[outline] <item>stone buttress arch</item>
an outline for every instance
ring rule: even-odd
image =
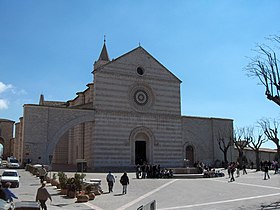
[[[65,108],[51,107],[31,105],[24,105],[24,118],[23,131],[24,147],[23,158],[26,159],[30,158],[32,161],[37,162],[41,164],[50,164],[51,161],[50,158],[53,155],[56,145],[64,133],[76,125],[86,122],[90,122],[94,121],[95,114],[95,110],[87,109],[75,109]]]
[[[47,146],[47,153],[48,155],[52,155],[54,153],[55,147],[58,142],[60,139],[64,134],[66,132],[73,127],[82,123],[88,122],[92,122],[95,120],[90,116],[86,115],[86,116],[79,117],[66,123],[60,127],[57,131],[53,136],[49,137],[49,143]]]

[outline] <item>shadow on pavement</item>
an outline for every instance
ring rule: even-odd
[[[51,206],[52,206],[62,207],[67,206],[71,204],[51,204]]]
[[[114,194],[114,196],[121,196],[125,195],[121,193],[119,194]]]
[[[41,184],[36,183],[34,184],[30,184],[30,186],[41,186]]]
[[[60,192],[56,193],[50,193],[51,196],[60,196],[62,195],[58,193]]]
[[[274,202],[268,205],[261,205],[261,208],[259,209],[263,210],[278,209],[280,209],[280,201],[276,202]]]

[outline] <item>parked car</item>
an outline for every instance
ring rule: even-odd
[[[8,170],[4,170],[0,178],[1,180],[2,187],[3,185],[4,187],[6,183],[9,182],[11,183],[11,187],[17,187],[15,188],[19,187],[19,179],[20,177],[17,171],[18,170],[10,169],[6,169]]]
[[[9,158],[7,164],[7,168],[20,168],[20,165],[18,160],[14,158]]]

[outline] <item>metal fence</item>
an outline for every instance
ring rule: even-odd
[[[136,209],[139,210],[156,210],[156,201],[154,200],[145,205],[142,205]]]

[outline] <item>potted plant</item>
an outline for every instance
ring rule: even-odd
[[[89,184],[85,187],[85,194],[89,196],[89,200],[94,200],[95,198],[95,194],[91,191],[93,191],[92,186],[93,185]]]
[[[82,186],[83,180],[86,175],[84,174],[80,174],[76,173],[73,178],[69,178],[67,181],[67,185],[68,191],[67,196],[71,198],[75,198],[78,191],[80,193],[82,189]]]
[[[68,191],[67,192],[67,196],[70,198],[75,198],[76,196],[77,190],[75,182],[75,178],[71,177],[73,178],[68,178],[67,181],[67,187]]]
[[[67,195],[67,190],[68,192],[67,185],[67,179],[68,181],[67,176],[64,172],[58,172],[59,182],[59,183],[61,190],[60,194],[65,195]]]
[[[76,190],[79,191],[83,190],[82,189],[82,186],[84,178],[85,178],[86,174],[83,174],[75,173],[74,177],[75,181]]]
[[[51,183],[51,179],[48,175],[47,177],[46,175],[45,180],[47,183]]]
[[[54,186],[58,187],[59,185],[59,180],[58,182],[56,173],[53,173],[53,176],[51,180],[51,185]]]
[[[79,192],[79,194],[77,194],[77,202],[88,202],[89,200],[89,196],[87,194],[86,195],[84,191],[80,191],[82,192]]]

